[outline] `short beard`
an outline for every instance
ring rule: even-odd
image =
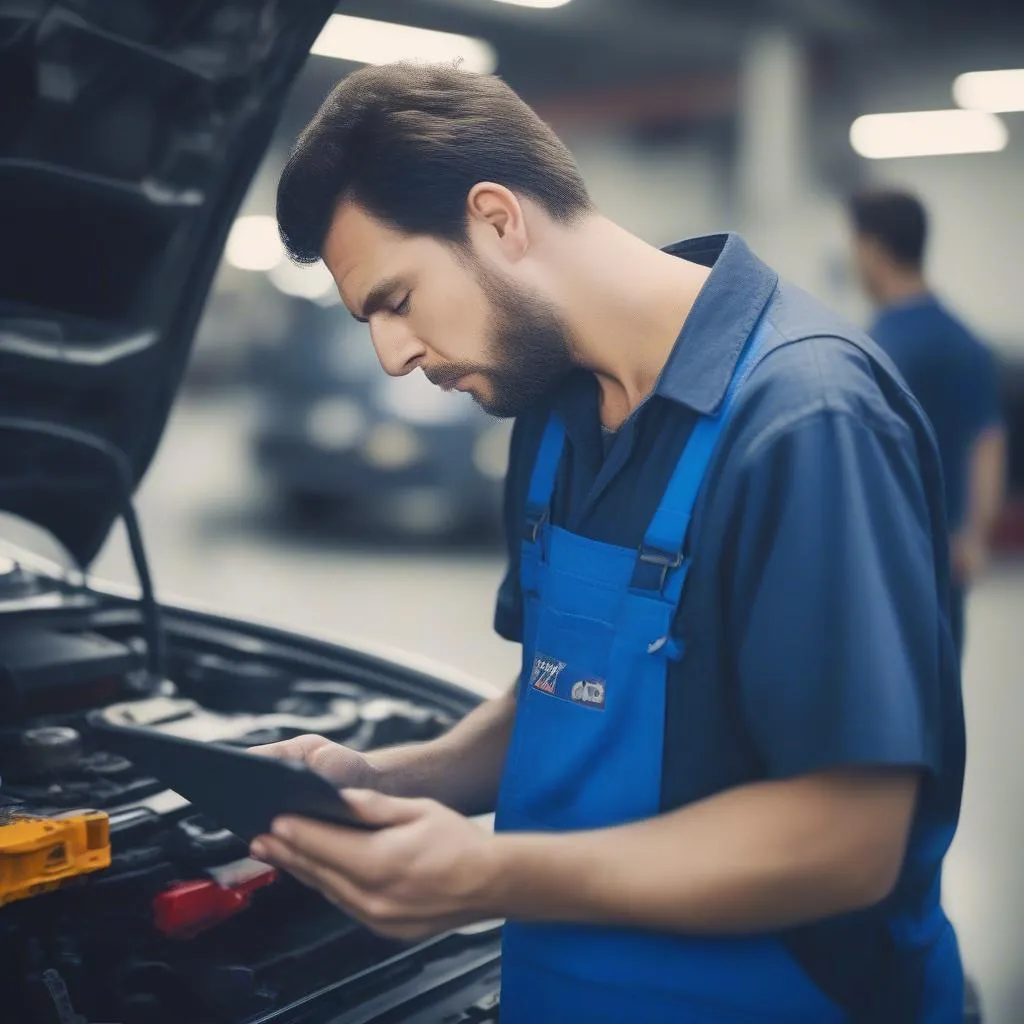
[[[476,261],[475,271],[492,310],[489,328],[491,366],[475,371],[489,381],[491,394],[486,399],[476,398],[477,403],[490,415],[501,418],[515,417],[541,401],[577,365],[574,359],[571,330],[553,307],[538,297],[519,291]]]

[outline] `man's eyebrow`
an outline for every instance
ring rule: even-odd
[[[370,291],[364,303],[361,313],[352,312],[352,316],[361,323],[366,323],[373,314],[386,307],[388,301],[396,291],[402,287],[403,283],[402,279],[398,277],[391,277],[375,285]]]

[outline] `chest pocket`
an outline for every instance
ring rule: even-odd
[[[659,811],[665,673],[663,659],[648,652],[649,636],[631,628],[621,615],[614,621],[567,611],[548,599],[539,604],[530,659],[524,666],[515,731],[506,772],[503,804],[526,828],[559,829],[595,828],[649,816]],[[599,598],[607,598],[607,578],[601,550],[596,550],[586,566],[591,578],[577,574],[573,606],[578,609],[583,591],[600,588]],[[552,554],[557,557],[558,531],[551,531]]]

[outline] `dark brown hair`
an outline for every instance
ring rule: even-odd
[[[549,126],[504,82],[493,76],[463,72],[452,66],[402,64],[363,67],[340,81],[301,134],[280,179],[277,196],[277,218],[282,239],[291,258],[303,264],[318,259],[339,202],[352,199],[382,222],[407,234],[426,234],[459,244],[466,240],[466,197],[479,181],[493,181],[537,202],[557,221],[569,222],[593,208],[575,159]]]
[[[849,205],[854,226],[859,234],[876,238],[898,262],[920,269],[922,265],[927,234],[927,216],[924,206],[916,196],[904,191],[879,189],[860,192],[852,197]]]

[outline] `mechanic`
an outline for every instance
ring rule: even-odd
[[[926,210],[918,197],[901,190],[877,189],[857,193],[849,203],[854,232],[855,259],[863,287],[880,311],[870,333],[892,359],[931,420],[944,470],[947,523],[951,536],[951,617],[958,653],[963,651],[965,594],[986,565],[990,540],[1006,493],[1006,435],[1000,412],[995,366],[990,352],[935,296],[925,279],[923,268],[928,223]]]
[[[474,921],[504,918],[502,1016],[505,1022],[958,1021],[963,985],[956,936],[939,903],[940,867],[957,822],[965,754],[958,671],[947,615],[948,561],[939,459],[925,417],[889,361],[868,338],[780,279],[735,235],[693,239],[660,251],[600,215],[566,146],[501,80],[440,66],[360,68],[336,87],[300,138],[278,185],[278,225],[294,260],[324,260],[350,313],[367,323],[382,367],[393,376],[421,370],[438,386],[467,391],[492,414],[515,417],[506,500],[509,567],[497,601],[497,631],[523,645],[522,677],[508,693],[483,703],[441,739],[364,754],[309,736],[258,749],[303,760],[336,782],[374,832],[284,817],[251,848],[380,933],[412,941]],[[468,817],[497,809],[493,834]]]

